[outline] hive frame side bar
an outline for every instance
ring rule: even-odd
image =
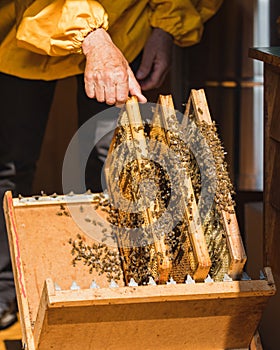
[[[222,211],[222,216],[227,239],[230,256],[231,257],[229,269],[229,275],[234,279],[238,278],[241,274],[247,259],[238,224],[234,208],[232,205],[229,209],[230,212]],[[187,112],[189,113],[191,108],[189,107],[192,105],[196,120],[200,123],[204,122],[208,124],[212,124],[212,120],[208,106],[206,97],[203,89],[197,90],[192,89],[190,95],[189,100],[187,104],[188,110]],[[230,200],[232,196],[229,194]],[[185,113],[186,117],[188,115]]]
[[[211,262],[202,228],[201,225],[201,221],[198,208],[194,199],[192,205],[192,214],[190,214],[187,205],[188,200],[184,194],[183,189],[181,192],[182,194],[185,217],[187,221],[189,229],[191,242],[194,249],[195,254],[198,264],[196,269],[192,277],[196,280],[204,280],[207,276],[209,272],[211,266]],[[170,143],[169,130],[172,130],[172,126],[174,126],[169,123],[175,123],[176,113],[171,95],[159,95],[158,103],[161,107],[161,111],[160,115],[162,119],[161,123],[165,129],[166,133],[165,134],[168,145],[170,148]],[[185,174],[184,183],[188,191],[188,198],[194,198],[194,192],[190,177]],[[179,124],[177,121],[177,128]],[[191,221],[191,215],[193,218]]]
[[[143,128],[143,123],[139,107],[137,97],[132,97],[127,101],[126,106],[127,113],[131,129],[133,140],[137,140],[138,144],[141,149],[141,152],[138,151],[136,146],[136,155],[138,162],[139,169],[141,169],[140,163],[143,156],[148,158],[148,150],[144,133],[144,128],[136,132],[134,128],[136,126],[142,126]],[[167,281],[172,267],[171,263],[166,255],[165,256],[166,245],[164,241],[164,237],[159,239],[154,233],[154,243],[156,252],[160,252],[163,254],[163,258],[157,258],[158,262],[159,282],[164,283]],[[146,213],[149,224],[153,224],[153,216],[150,208],[146,208]],[[160,264],[160,259],[162,261]]]

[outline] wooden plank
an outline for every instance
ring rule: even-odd
[[[247,258],[243,244],[236,216],[234,212],[234,208],[233,205],[230,209],[231,213],[224,211],[222,211],[223,220],[226,233],[226,237],[228,241],[228,246],[231,258],[230,262],[229,271],[229,275],[234,279],[238,278],[242,273],[244,266],[246,262]]]
[[[279,47],[260,47],[258,48],[250,48],[249,51],[249,57],[265,62],[267,64],[272,65],[270,66],[280,67],[280,51]]]
[[[266,182],[265,186],[266,190],[266,196],[269,203],[274,209],[280,210],[280,194],[279,187],[280,165],[279,166],[280,156],[279,154],[280,150],[280,125],[279,121],[280,109],[280,101],[279,97],[280,91],[280,79],[279,72],[276,77],[272,75],[275,71],[270,74],[270,80],[265,82],[266,89],[274,89],[273,94],[265,95],[268,100],[265,100],[265,106],[270,112],[269,116],[269,120],[265,124],[266,131],[265,132],[267,139],[265,139],[265,150],[272,152],[265,154],[265,168],[268,169],[266,173],[267,175],[269,172],[269,178],[270,183]],[[270,106],[267,106],[269,102]]]
[[[279,211],[280,209],[280,188],[279,184],[280,174],[280,143],[279,143],[275,141],[275,156],[273,160],[273,168],[271,181],[269,195],[269,201],[272,206]]]
[[[277,179],[273,179],[273,172],[274,166],[274,162],[277,158],[277,143],[271,138],[272,118],[275,104],[278,104],[279,97],[277,94],[277,87],[280,83],[280,68],[275,69],[275,67],[265,63],[264,68],[265,73],[264,76],[264,219],[264,264],[267,264],[272,267],[275,274],[280,274],[280,267],[277,249],[279,238],[278,230],[280,219],[279,211],[271,203],[271,193],[272,189],[271,186],[277,186]]]
[[[275,98],[272,108],[271,122],[270,133],[270,137],[274,139],[275,141],[280,142],[280,125],[279,121],[280,111],[280,98],[279,100],[280,92],[280,80],[279,78],[277,82],[276,80],[275,87],[276,91],[275,92],[275,96],[277,96],[277,98]]]
[[[205,94],[203,89],[197,90],[192,89],[191,92],[190,97],[192,104],[192,105],[196,120],[200,123],[204,122],[208,124],[212,124],[212,121],[207,102]]]
[[[48,299],[45,299],[54,307],[75,306],[118,304],[127,304],[161,302],[169,301],[226,299],[242,298],[262,296],[273,296],[275,293],[275,285],[274,281],[264,280],[233,281],[231,282],[203,282],[190,284],[162,285],[152,285],[133,287],[129,287],[90,289],[81,289],[74,292],[70,289],[58,291],[54,289],[54,283],[51,279],[47,279],[45,283],[45,288],[47,288]]]
[[[35,346],[33,338],[31,321],[29,311],[28,296],[26,276],[24,270],[20,244],[19,239],[19,233],[17,227],[17,223],[13,205],[12,193],[10,191],[5,194],[3,205],[8,234],[10,249],[14,278],[17,297],[18,306],[20,314],[20,320],[22,331],[22,340],[23,344],[27,344],[29,350],[35,350]]]
[[[144,134],[144,129],[139,107],[137,97],[132,97],[127,101],[126,105],[129,121],[130,122],[133,139],[138,141],[139,151],[137,146],[136,149],[136,154],[138,161],[139,171],[141,168],[141,160],[144,158],[148,159],[148,149],[146,143],[146,138]],[[153,231],[153,239],[155,247],[156,252],[161,254],[161,258],[158,258],[158,267],[159,279],[160,283],[164,283],[168,280],[169,276],[172,266],[171,262],[165,253],[168,248],[165,243],[165,237],[160,238],[156,236]],[[152,225],[154,221],[153,209],[151,207],[146,210],[148,218],[149,225]],[[142,128],[136,132],[134,127],[139,127],[140,125]],[[143,189],[143,196],[147,196],[145,187]],[[152,201],[151,206],[154,206],[154,201]]]
[[[54,282],[49,278],[47,278],[44,285],[41,296],[38,308],[38,311],[35,323],[34,331],[33,334],[34,338],[34,342],[36,345],[36,349],[37,349],[40,338],[42,334],[43,326],[44,328],[45,317],[47,313],[48,309],[48,305],[50,304],[50,297],[55,297],[56,295]],[[47,289],[47,293],[45,292]]]

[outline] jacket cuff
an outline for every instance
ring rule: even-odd
[[[58,0],[53,2],[48,6],[42,9],[38,7],[36,0],[25,12],[17,31],[17,44],[21,47],[40,54],[52,56],[63,56],[75,53],[82,53],[82,44],[84,39],[89,33],[98,28],[108,29],[108,16],[103,7],[96,1],[82,1],[70,0],[62,1]]]

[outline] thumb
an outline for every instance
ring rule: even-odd
[[[148,77],[149,73],[151,72],[153,63],[153,59],[150,58],[152,57],[147,57],[147,53],[146,55],[144,51],[144,53],[141,62],[140,66],[136,74],[136,78],[140,80],[142,80]]]
[[[140,85],[138,83],[133,73],[129,67],[128,71],[129,85],[129,91],[131,95],[132,96],[136,96],[139,102],[143,103],[147,102],[147,101],[146,97],[142,94]]]

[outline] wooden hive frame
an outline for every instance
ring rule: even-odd
[[[237,220],[234,207],[232,205],[226,209],[228,210],[222,210],[222,215],[223,223],[226,235],[227,243],[230,255],[230,263],[228,273],[233,279],[240,277],[247,259]],[[208,126],[213,124],[207,102],[204,90],[191,90],[189,99],[186,106],[185,118],[188,118],[193,111],[196,121],[199,123],[206,123]],[[229,192],[228,195],[229,199],[231,199],[231,195]],[[186,123],[186,120],[183,120],[182,123]]]
[[[124,187],[131,176],[139,175],[139,181],[141,181],[141,169],[143,168],[142,161],[143,159],[147,158],[148,150],[146,142],[146,138],[144,132],[144,127],[138,104],[136,97],[131,97],[126,104],[126,111],[123,112],[120,117],[119,122],[122,127],[126,128],[126,141],[132,141],[135,157],[137,170],[133,173],[125,172],[121,180]],[[109,151],[109,154],[105,166],[105,171],[108,189],[112,199],[115,195],[115,187],[117,184],[111,179],[115,177],[113,173],[115,167],[119,169],[118,159],[116,158],[114,163],[112,163],[110,157],[116,143],[115,138],[113,138]],[[165,283],[168,279],[171,268],[171,264],[168,258],[162,253],[161,258],[157,258],[157,267],[160,283]],[[121,230],[116,229],[116,235],[118,242],[120,251],[121,251],[124,258],[123,261],[123,266],[125,272],[129,263],[129,256],[132,250],[128,247],[125,247],[125,241],[122,237]],[[151,202],[150,207],[144,209],[142,213],[144,220],[144,225],[151,225],[154,220],[153,215],[153,210],[150,208],[156,204]],[[154,236],[153,239],[155,252],[163,252],[167,249],[163,238],[159,239]],[[124,272],[126,283],[127,285],[131,278]],[[138,194],[131,192],[132,198],[134,200]],[[151,235],[154,235],[153,230]],[[116,130],[115,137],[117,132]]]
[[[211,263],[203,233],[200,217],[196,201],[194,200],[190,200],[190,198],[194,198],[194,192],[191,180],[188,174],[184,174],[183,180],[187,190],[187,194],[182,186],[179,185],[182,199],[181,205],[183,206],[184,219],[186,227],[188,228],[186,234],[189,234],[190,241],[195,260],[195,266],[187,272],[197,281],[205,279],[208,275]],[[152,124],[151,135],[153,135],[153,128],[158,129],[159,125],[162,129],[161,133],[165,136],[163,140],[167,145],[169,147],[171,147],[171,139],[170,130],[178,130],[179,126],[179,123],[176,117],[176,113],[171,95],[164,96],[160,94],[158,101],[158,107],[155,112]]]

